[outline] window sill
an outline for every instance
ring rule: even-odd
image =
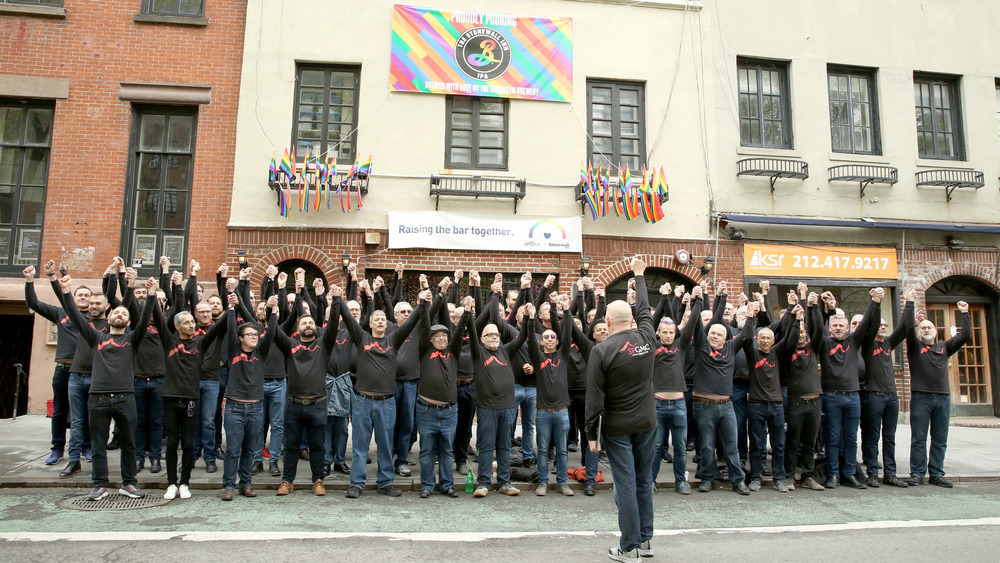
[[[485,169],[466,169],[442,168],[440,174],[446,176],[452,175],[455,176],[474,176],[489,177],[509,179],[514,179],[516,176],[507,170]]]
[[[801,154],[796,153],[793,149],[778,149],[751,147],[745,147],[741,146],[737,148],[737,154],[741,155],[756,156],[766,156],[780,158],[787,158],[800,159],[802,158]]]
[[[916,159],[916,168],[945,169],[968,170],[974,170],[974,167],[968,161],[962,161],[939,159]]]
[[[838,162],[873,164],[879,164],[888,165],[890,162],[888,158],[883,155],[870,155],[862,154],[842,153],[830,152],[829,161]]]
[[[5,4],[0,4],[0,15],[17,15],[34,16],[63,19],[67,17],[66,7],[41,6]]]
[[[133,18],[134,23],[166,24],[196,27],[206,27],[209,23],[209,19],[202,17],[190,17],[143,14],[136,14]]]

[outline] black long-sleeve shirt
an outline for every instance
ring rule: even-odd
[[[167,327],[168,321],[163,318],[159,311],[159,303],[154,303],[153,321],[160,334],[165,356],[165,376],[160,396],[167,397],[193,399],[200,397],[199,384],[204,350],[217,339],[223,337],[227,322],[226,318],[215,324],[202,334],[196,335],[189,339],[181,339],[177,333],[170,332]],[[180,304],[182,299],[174,302]]]
[[[357,350],[358,358],[358,365],[356,389],[361,392],[375,394],[394,394],[396,379],[396,359],[399,348],[418,323],[423,313],[420,309],[426,307],[426,302],[421,302],[408,320],[395,331],[377,338],[362,329],[360,325],[349,313],[346,303],[335,296],[332,305],[340,308],[346,327]],[[330,320],[333,322],[333,313]]]
[[[554,306],[551,312],[552,324],[552,330],[556,333],[559,343],[555,353],[546,353],[535,339],[528,339],[527,345],[536,375],[537,397],[537,408],[549,410],[556,410],[568,407],[570,403],[568,381],[569,364],[571,360],[572,330],[570,326],[573,322],[568,311],[561,322],[558,318],[557,312]]]
[[[917,338],[912,308],[903,312],[908,318],[903,321],[909,326],[906,332],[907,356],[910,368],[911,391],[938,394],[950,394],[950,383],[948,369],[948,358],[954,354],[972,338],[972,329],[968,313],[959,313],[960,332],[950,339],[927,344]]]
[[[229,378],[225,394],[225,398],[246,401],[258,401],[264,398],[263,384],[264,374],[264,364],[267,356],[271,350],[271,345],[277,330],[277,320],[276,315],[271,315],[268,321],[268,331],[264,334],[257,328],[259,334],[258,345],[249,353],[243,351],[238,339],[238,326],[235,310],[231,309],[227,312],[228,329],[227,333],[229,356],[228,360]]]
[[[824,334],[824,323],[818,306],[809,306],[811,329],[810,337],[821,367],[821,379],[823,391],[856,392],[860,390],[857,365],[861,343],[873,317],[877,304],[871,301],[861,322],[855,332],[847,334],[843,340],[838,340],[831,335]]]
[[[707,333],[712,324],[706,327],[701,324],[700,319],[692,319],[688,322],[695,322],[695,328],[693,342],[696,360],[698,364],[695,375],[693,391],[708,394],[732,397],[732,384],[736,367],[736,360],[737,352],[741,352],[745,341],[754,339],[753,323],[745,324],[743,330],[735,337],[724,342],[722,349],[716,350],[708,344]]]
[[[895,378],[892,360],[892,351],[905,340],[908,327],[906,319],[913,319],[912,312],[915,304],[911,301],[905,304],[903,317],[891,334],[880,342],[876,340],[881,323],[873,322],[862,344],[863,357],[866,370],[866,390],[871,392],[890,393],[896,392]],[[908,318],[906,314],[906,308],[911,310]],[[878,308],[875,313],[881,313]]]
[[[429,400],[446,403],[457,403],[457,365],[463,346],[462,334],[466,332],[471,320],[471,311],[466,311],[462,316],[455,331],[449,335],[449,346],[440,352],[431,345],[430,319],[426,306],[423,310],[424,316],[417,335],[420,363],[420,378],[417,391],[418,395]]]
[[[702,307],[702,301],[698,300],[693,306],[691,315],[683,330],[675,333],[674,341],[668,346],[660,342],[655,351],[655,358],[653,376],[654,392],[682,392],[686,390],[685,371],[685,359],[692,340],[696,324],[701,324],[700,314]],[[680,323],[679,319],[673,318],[675,324]],[[655,327],[659,328],[659,324],[654,324]]]
[[[51,305],[38,300],[33,282],[25,282],[25,300],[27,307],[54,324],[57,328],[57,341],[55,357],[55,361],[61,363],[72,362],[76,351],[78,331],[63,308]]]
[[[94,359],[90,393],[129,393],[134,392],[135,343],[142,341],[155,298],[147,301],[136,329],[122,334],[109,334],[96,330],[77,308],[69,293],[63,293],[63,300],[67,305],[67,313],[80,332],[80,336],[89,344],[94,347]]]
[[[507,409],[515,407],[514,394],[514,376],[510,363],[524,343],[529,331],[521,331],[515,339],[508,343],[500,344],[496,350],[488,350],[480,340],[478,328],[474,322],[469,324],[470,350],[475,368],[475,393],[474,402],[479,407],[495,409]]]
[[[768,352],[764,353],[760,348],[758,340],[749,340],[744,342],[744,351],[749,364],[750,380],[749,402],[783,402],[780,381],[780,359],[787,350],[797,344],[798,338],[798,321],[792,324],[792,330],[780,339],[774,342]],[[756,325],[756,318],[747,317],[746,324]]]
[[[585,430],[589,441],[597,441],[599,427],[604,434],[613,436],[654,430],[656,423],[655,406],[653,398],[653,367],[657,342],[648,303],[648,298],[644,276],[636,275],[636,315],[637,329],[620,331],[610,336],[592,350],[588,363],[588,380],[585,412],[586,422]]]
[[[86,375],[90,375],[93,370],[94,354],[94,346],[85,341],[81,342],[78,340],[70,368],[71,373],[77,373]],[[54,292],[60,300],[64,311],[68,312],[70,307],[76,307],[75,301],[65,299],[61,286],[58,280],[51,280],[50,284]],[[90,316],[87,320],[89,325],[99,332],[108,333],[108,325],[106,317],[95,319]],[[74,324],[79,335],[79,328]]]

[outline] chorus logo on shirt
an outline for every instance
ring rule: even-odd
[[[650,344],[641,344],[629,342],[626,342],[619,352],[624,353],[632,357],[640,357],[650,353],[651,349]]]

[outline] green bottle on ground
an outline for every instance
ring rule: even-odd
[[[466,478],[465,491],[468,493],[474,493],[474,484],[471,467],[470,467],[466,474]]]

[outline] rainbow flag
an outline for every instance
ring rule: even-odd
[[[330,200],[330,187],[332,182],[336,181],[336,166],[335,162],[331,161],[331,156],[329,150],[326,155],[327,162],[326,165],[327,172],[326,181],[324,187],[324,196],[326,201],[327,209],[329,210],[331,205]]]
[[[659,171],[659,175],[657,187],[658,193],[661,195],[666,196],[666,199],[669,200],[669,187],[666,181],[664,171],[662,165]]]
[[[360,166],[358,170],[358,175],[366,177],[371,174],[373,159],[373,154],[370,154],[367,160],[362,164]]]
[[[273,150],[271,159],[269,165],[269,182],[275,182],[277,173],[276,156],[276,150],[277,149]]]
[[[602,217],[604,216],[606,207],[605,202],[605,195],[602,186],[602,163],[599,162],[599,165],[594,177],[594,184],[593,184],[599,208],[598,209],[598,215]]]
[[[653,223],[663,219],[665,215],[662,209],[661,198],[661,194],[666,193],[666,188],[665,179],[663,175],[662,166],[660,170],[660,175],[657,181],[656,189],[652,190],[652,201]]]
[[[604,175],[602,180],[605,194],[605,215],[610,214],[611,209],[613,192],[611,191],[610,180],[610,165],[604,170]]]
[[[651,187],[649,183],[650,180],[645,165],[643,168],[643,177],[641,185],[639,187],[639,197],[641,205],[641,209],[643,218],[647,223],[651,222],[653,218],[651,196],[655,198],[655,194],[651,193]]]
[[[293,175],[292,167],[288,149],[286,148],[283,152],[279,165],[278,170],[286,175],[287,178]]]

